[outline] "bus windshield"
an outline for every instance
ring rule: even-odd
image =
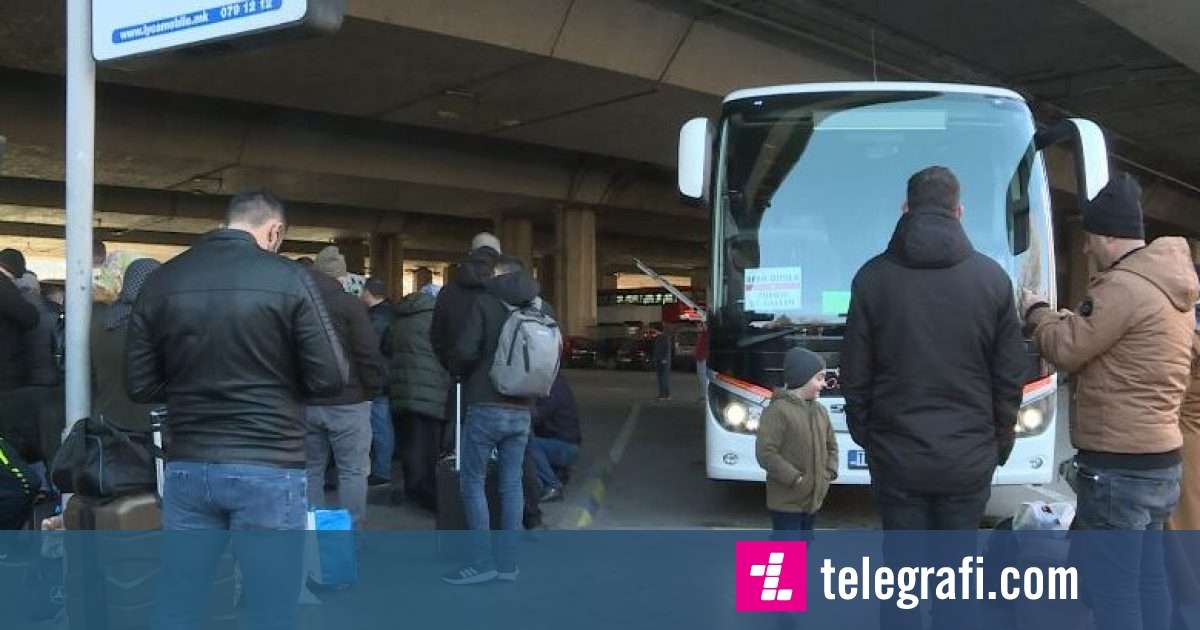
[[[1049,262],[1045,218],[1049,210],[1043,168],[1032,143],[1035,128],[1028,107],[1018,99],[982,94],[927,92],[842,92],[776,95],[728,102],[721,127],[714,220],[714,289],[710,309],[725,322],[766,329],[815,324],[836,327],[845,321],[853,276],[866,261],[884,251],[901,212],[908,177],[932,164],[950,167],[961,181],[965,229],[975,248],[999,262],[1021,286],[1046,291]]]

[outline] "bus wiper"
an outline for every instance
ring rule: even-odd
[[[794,325],[751,337],[746,337],[739,340],[736,344],[738,348],[745,348],[751,346],[757,345],[806,330],[810,326],[806,325]]]

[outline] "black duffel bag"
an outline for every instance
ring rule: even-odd
[[[158,449],[154,446],[151,433],[124,431],[99,417],[82,419],[75,424],[59,449],[52,466],[51,479],[60,492],[79,494],[87,497],[100,498],[115,497],[156,490],[155,455]]]

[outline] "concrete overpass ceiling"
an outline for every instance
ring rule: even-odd
[[[997,82],[1019,89],[1050,116],[1061,118],[1064,110],[1095,119],[1110,132],[1110,138],[1120,155],[1183,181],[1200,194],[1200,74],[1175,57],[1193,58],[1187,54],[1172,56],[1148,42],[1181,44],[1200,58],[1200,48],[1191,34],[1184,43],[1178,36],[1188,13],[1199,10],[1191,0],[1169,0],[1178,10],[1114,0],[1087,0],[1083,3],[1060,0],[932,0],[902,3],[873,0],[695,0],[695,4],[719,9],[820,39],[870,57],[873,36],[881,77],[896,76],[898,67],[918,76],[947,80]],[[1142,39],[1112,20],[1133,15],[1127,26],[1146,34]],[[1107,16],[1084,5],[1103,10]]]

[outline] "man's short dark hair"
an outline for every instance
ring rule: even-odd
[[[387,290],[384,282],[380,278],[372,277],[366,280],[364,284],[364,289],[376,297],[383,298],[387,297]]]
[[[107,250],[105,242],[99,239],[93,239],[93,265],[102,265],[105,261],[107,257]]]
[[[500,256],[497,260],[494,268],[494,272],[496,276],[524,271],[524,262],[519,258],[511,256]]]
[[[909,178],[907,186],[907,204],[910,211],[925,208],[933,207],[947,211],[952,211],[960,206],[960,186],[957,178],[951,170],[943,166],[931,166],[916,173]]]
[[[418,285],[417,289],[421,288],[425,285],[433,282],[433,271],[427,267],[419,267],[414,272],[415,280]]]
[[[286,223],[286,215],[283,203],[271,193],[265,190],[252,190],[239,193],[232,198],[227,209],[226,218],[227,225],[242,224],[252,227],[258,227],[273,219],[277,219]]]

